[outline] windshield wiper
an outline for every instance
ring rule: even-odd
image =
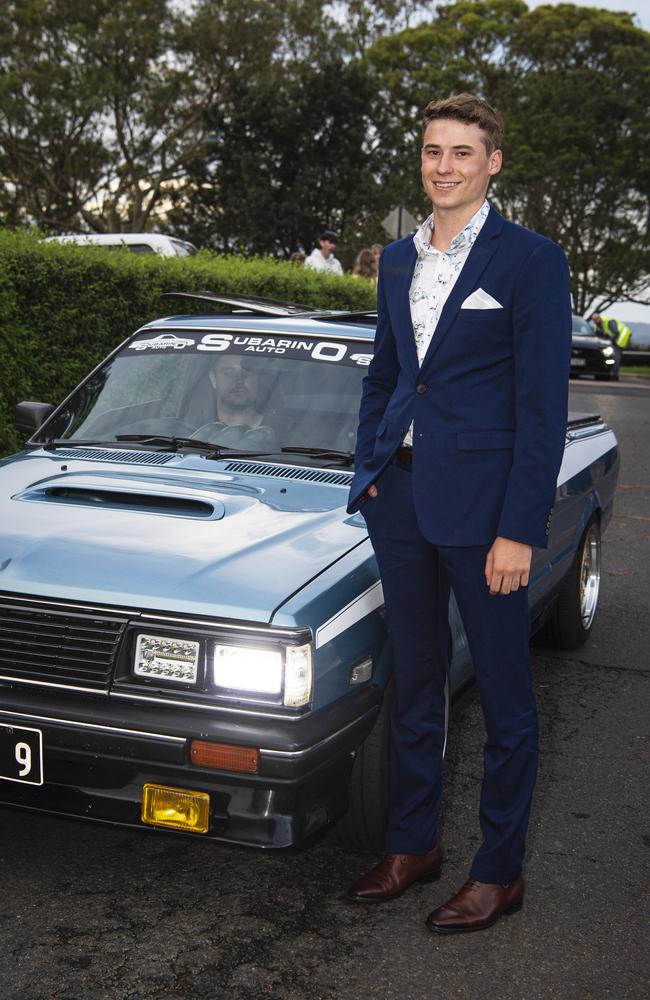
[[[180,436],[151,434],[117,434],[115,442],[136,443],[155,445],[159,445],[168,447],[173,451],[177,451],[181,447],[194,447],[200,450],[215,451],[215,444],[200,439]]]
[[[116,441],[120,442],[156,445],[156,444],[168,447],[173,451],[177,451],[181,448],[190,447],[211,453],[207,457],[236,456],[267,456],[275,453],[266,451],[260,452],[242,450],[224,446],[220,446],[214,443],[191,437],[184,437],[160,435],[132,434],[116,435]]]
[[[354,461],[354,453],[352,452],[318,447],[305,446],[305,447],[294,446],[280,448],[281,453],[310,455],[316,457],[338,459],[344,464],[349,465],[353,465]]]
[[[169,447],[176,452],[179,447],[194,446],[200,449],[213,451],[217,448],[215,444],[192,438],[166,436],[162,435],[125,434],[117,436],[111,440],[75,439],[50,439],[44,442],[37,443],[33,446],[48,449],[53,449],[63,447],[73,448],[77,447],[82,448],[90,446],[96,447],[101,446],[113,448],[118,444],[137,443],[155,445],[163,445]]]

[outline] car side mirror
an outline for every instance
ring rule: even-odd
[[[32,436],[44,423],[54,410],[55,406],[51,404],[39,402],[24,401],[16,405],[14,421],[15,428],[22,434],[28,437]]]

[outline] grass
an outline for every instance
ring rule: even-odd
[[[646,377],[650,377],[650,368],[649,364],[644,366],[621,366],[620,370],[621,374],[634,375],[638,375]]]

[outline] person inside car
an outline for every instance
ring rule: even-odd
[[[255,360],[235,355],[222,355],[217,358],[209,376],[210,383],[215,392],[215,420],[204,424],[196,430],[194,436],[212,441],[221,446],[254,451],[260,450],[267,451],[276,446],[275,434],[272,428],[265,424],[260,402],[262,396],[260,388],[260,376],[255,366]]]

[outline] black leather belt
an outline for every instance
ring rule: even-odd
[[[399,467],[407,471],[411,471],[413,451],[412,447],[403,445],[399,447],[395,453],[394,460]]]

